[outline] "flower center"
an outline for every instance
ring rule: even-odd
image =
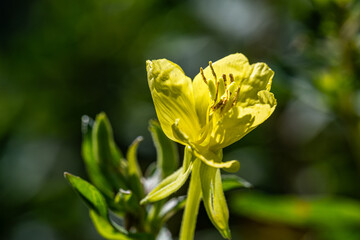
[[[214,112],[225,113],[228,111],[237,103],[241,86],[241,84],[237,84],[232,73],[227,74],[229,75],[223,74],[218,78],[211,61],[208,63],[212,73],[213,79],[206,79],[204,72],[202,68],[200,68],[200,72],[204,81],[208,85],[210,96],[212,103],[210,109],[210,117]]]

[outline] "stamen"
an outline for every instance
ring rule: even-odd
[[[211,61],[208,63],[215,81],[207,81],[202,68],[200,68],[200,72],[205,83],[209,84],[209,90],[212,89],[211,99],[213,100],[209,116],[211,116],[216,110],[220,109],[221,114],[233,107],[237,103],[241,88],[241,81],[239,85],[235,82],[234,76],[231,72],[228,76],[224,73],[218,80],[214,69]],[[219,90],[220,86],[222,88]],[[238,87],[235,86],[238,85]],[[221,96],[218,95],[221,94]]]
[[[219,89],[219,81],[216,81],[216,93],[214,101],[215,103],[217,100]]]
[[[225,74],[223,74],[222,77],[224,81],[224,85],[226,89],[227,84],[226,86],[227,79]]]
[[[234,79],[233,74],[230,73],[229,75],[231,83],[232,82],[234,82]]]
[[[212,65],[212,61],[209,61],[209,65],[211,69],[213,75],[215,79],[216,81],[217,79],[217,78],[216,74]]]
[[[227,102],[228,102],[228,99],[225,98],[222,102],[222,107],[221,105],[220,111],[223,111],[225,107]]]
[[[223,103],[223,101],[219,101],[217,104],[212,107],[213,112],[214,111],[221,107]]]
[[[200,72],[202,76],[204,82],[207,84],[207,81],[203,71],[203,69],[204,68],[200,67]]]
[[[222,98],[222,103],[221,110],[222,112],[225,107],[230,97],[229,95],[230,95],[229,89],[226,89],[226,94],[224,98]]]
[[[239,86],[236,91],[235,94],[234,99],[232,103],[232,106],[236,105],[238,96],[240,91],[240,86]]]

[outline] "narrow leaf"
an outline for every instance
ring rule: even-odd
[[[128,177],[129,181],[128,182],[129,186],[135,195],[135,202],[139,202],[144,196],[144,191],[143,187],[141,183],[142,173],[138,164],[137,158],[136,153],[137,155],[137,150],[139,143],[144,139],[141,137],[137,137],[134,141],[129,148],[128,153],[127,151],[128,169]]]
[[[113,138],[113,134],[111,126],[109,121],[104,112],[97,115],[93,128],[92,135],[92,147],[93,155],[95,160],[99,165],[101,170],[111,184],[115,192],[119,188],[127,188],[124,180],[125,170],[121,167],[122,156],[120,152],[117,148]],[[122,171],[122,174],[119,172]]]
[[[245,187],[243,188],[251,188],[252,186],[249,182],[242,178],[236,175],[230,175],[228,174],[224,175],[223,173],[222,178],[222,186],[224,191],[228,191],[233,189]]]
[[[142,176],[142,173],[138,164],[137,156],[136,156],[139,143],[143,140],[143,137],[140,136],[136,138],[129,148],[127,153],[128,167],[128,171],[129,175],[134,175],[138,176],[139,180]]]
[[[108,218],[108,211],[106,202],[104,198],[100,192],[92,185],[86,181],[82,179],[81,178],[65,172],[64,175],[65,177],[79,194],[83,199],[90,209],[94,210],[98,215],[106,219]]]
[[[114,194],[111,185],[103,175],[98,164],[93,156],[92,141],[93,119],[85,115],[81,118],[82,122],[82,131],[83,135],[82,148],[82,154],[88,175],[92,183],[103,193],[110,198],[113,198]]]
[[[90,216],[93,222],[95,227],[101,236],[102,236],[107,239],[116,240],[133,240],[133,238],[128,237],[125,232],[122,232],[118,230],[113,226],[112,226],[110,222],[105,219],[92,210],[90,210]]]
[[[93,129],[94,152],[96,160],[105,162],[109,163],[113,166],[120,166],[120,162],[123,158],[122,154],[116,146],[114,141],[112,128],[110,123],[105,113],[101,113],[96,116],[96,118]]]
[[[352,199],[337,197],[301,197],[293,195],[272,195],[256,192],[254,193],[243,193],[232,196],[231,201],[232,209],[237,213],[251,218],[287,224],[297,227],[302,227],[315,226],[329,229],[353,227],[359,227],[360,219],[360,202]]]

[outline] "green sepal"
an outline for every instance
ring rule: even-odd
[[[192,169],[192,164],[193,156],[189,147],[186,147],[185,150],[184,157],[183,166],[180,168],[175,172],[166,178],[156,187],[142,200],[141,199],[141,204],[144,204],[148,202],[153,202],[158,201],[165,198],[169,196],[180,188],[186,181]]]
[[[65,177],[73,187],[79,194],[84,201],[88,206],[91,209],[98,215],[105,219],[109,218],[108,217],[108,209],[107,204],[105,199],[98,189],[88,182],[84,180],[77,176],[75,176],[69,173],[65,172],[64,175]]]
[[[194,151],[194,155],[198,158],[204,163],[210,167],[215,168],[220,168],[228,172],[233,173],[238,171],[240,167],[240,163],[236,160],[226,161],[228,162],[222,162],[221,158],[211,151],[206,150],[202,150],[200,151],[196,149]]]
[[[153,202],[161,200],[169,196],[173,193],[177,191],[186,181],[191,171],[192,167],[192,163],[191,163],[188,168],[184,170],[183,166],[171,175],[166,178],[156,187],[142,200],[141,200],[140,204],[144,204],[148,202]]]
[[[175,171],[177,168],[179,163],[178,152],[176,144],[168,138],[166,136],[162,130],[158,121],[152,120],[149,123],[149,130],[151,134],[156,150],[157,154],[157,169],[161,171],[161,179],[165,178]]]
[[[220,169],[214,168],[209,166],[205,164],[201,164],[200,172],[201,186],[203,195],[203,199],[204,205],[210,220],[224,238],[231,239],[231,235],[230,230],[228,225],[229,213],[223,190],[221,180]]]
[[[251,188],[252,186],[253,185],[244,179],[236,175],[227,174],[223,174],[221,177],[222,181],[222,185],[223,189],[224,192],[238,188]]]

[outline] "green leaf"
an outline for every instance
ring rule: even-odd
[[[99,215],[94,211],[90,209],[90,216],[93,222],[96,229],[99,233],[102,236],[107,239],[116,240],[133,240],[134,238],[129,237],[126,232],[122,232],[117,229],[113,226],[112,226],[110,222]]]
[[[239,214],[247,216],[251,218],[278,222],[300,227],[315,227],[317,226],[326,227],[330,229],[338,228],[342,228],[350,226],[359,226],[360,218],[360,202],[348,199],[340,198],[316,197],[318,198],[303,198],[289,195],[285,196],[274,196],[258,193],[247,194],[243,193],[235,195],[231,198],[232,209]]]
[[[157,167],[161,172],[161,179],[165,178],[171,174],[177,169],[179,162],[178,156],[179,156],[177,148],[176,143],[167,138],[163,132],[158,121],[152,120],[149,123],[149,130],[152,136],[153,141],[157,152]]]
[[[130,210],[136,214],[141,214],[141,213],[143,209],[139,209],[139,201],[145,196],[144,191],[142,183],[141,184],[142,173],[138,164],[137,158],[136,156],[137,150],[139,143],[144,139],[141,137],[137,137],[134,141],[129,148],[127,153],[128,165],[128,182],[129,186],[133,193],[129,199],[126,203],[129,208],[130,208],[132,209]]]
[[[127,187],[124,179],[126,172],[122,163],[124,161],[120,151],[118,150],[114,141],[113,136],[112,129],[109,121],[104,112],[97,115],[93,128],[92,135],[92,148],[94,160],[98,163],[103,174],[108,180],[112,185],[114,193],[117,189],[122,188],[126,189]]]
[[[138,176],[139,180],[142,177],[142,173],[138,164],[138,163],[136,155],[139,143],[142,141],[143,141],[143,137],[140,136],[136,138],[129,148],[127,153],[128,167],[128,171],[129,175],[134,175]]]
[[[229,213],[222,186],[221,180],[220,169],[214,168],[202,163],[201,166],[200,171],[201,187],[202,189],[204,206],[211,221],[225,239],[231,239],[231,235],[230,230],[228,225]]]
[[[185,152],[184,157],[183,166],[180,168],[175,172],[166,178],[145,197],[141,202],[141,204],[144,204],[148,202],[153,202],[158,201],[167,197],[179,189],[186,181],[191,171],[192,167],[192,155],[189,149],[190,148],[185,148]]]
[[[105,113],[102,112],[96,116],[96,119],[93,128],[94,153],[97,161],[103,161],[109,163],[113,166],[120,167],[120,163],[123,158],[121,151],[117,147],[114,141],[113,133],[111,125]]]
[[[105,238],[105,239],[114,240],[155,240],[154,236],[144,233],[129,233],[124,229],[118,226],[117,227],[113,226],[116,224],[111,224],[111,223],[100,216],[95,212],[91,210],[90,211],[90,216],[93,222],[95,227],[101,236]]]
[[[93,186],[93,185],[82,179],[69,173],[65,172],[64,175],[65,177],[79,194],[83,199],[88,206],[88,207],[94,211],[100,216],[107,220],[108,217],[108,210],[106,202],[104,198],[97,188]]]
[[[82,148],[82,156],[84,160],[87,172],[90,179],[95,186],[103,193],[110,198],[113,198],[114,194],[111,185],[103,175],[100,169],[99,165],[95,160],[93,156],[92,143],[92,139],[93,119],[85,115],[81,118],[82,122],[82,131],[83,135]]]
[[[144,191],[142,183],[141,184],[142,173],[138,164],[137,156],[136,156],[139,143],[144,139],[140,136],[133,141],[127,152],[128,168],[128,184],[130,188],[132,193],[125,202],[125,206],[126,206],[128,211],[133,213],[135,215],[145,215],[144,209],[139,206],[139,201],[145,196]]]
[[[222,180],[223,192],[228,191],[233,189],[245,187],[243,188],[249,188],[253,186],[249,183],[249,182],[238,176],[237,175],[223,174],[222,176]]]

